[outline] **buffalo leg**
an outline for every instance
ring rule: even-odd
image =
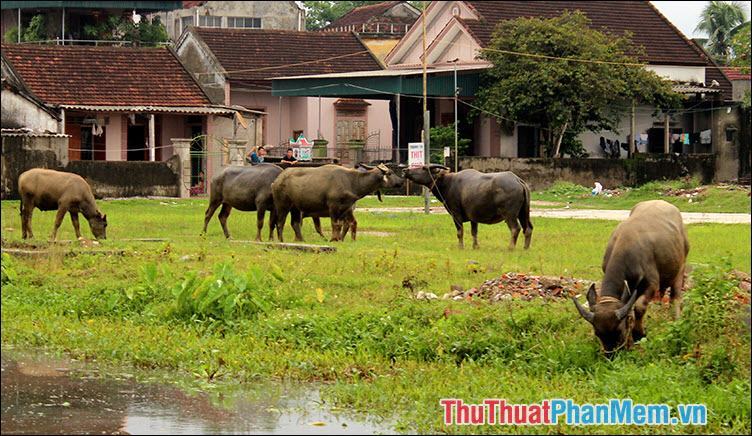
[[[302,211],[295,209],[290,210],[291,220],[291,225],[295,233],[295,241],[300,242],[304,241],[302,234],[301,228],[302,220]]]
[[[678,319],[681,313],[681,306],[683,299],[683,293],[684,279],[685,267],[683,266],[680,270],[673,282],[671,286],[671,292],[670,299],[672,303],[673,309],[673,316],[675,320]]]
[[[210,202],[210,203],[205,213],[205,220],[202,234],[206,234],[207,230],[208,224],[210,221],[217,208],[220,206],[221,202]]]
[[[24,199],[21,203],[22,232],[22,239],[33,238],[33,232],[31,226],[33,212],[34,206],[32,202]]]
[[[349,228],[350,226],[352,230],[351,237],[352,241],[356,241],[357,226],[357,222],[354,216],[351,212],[348,218]],[[344,234],[343,232],[343,240],[346,232],[346,229]]]
[[[227,220],[233,207],[228,204],[223,204],[218,217],[219,220],[226,238],[230,238],[230,234],[227,225]]]
[[[270,210],[269,225],[269,241],[273,241],[274,235],[274,230],[277,224],[277,217],[276,208],[272,207]]]
[[[633,341],[636,342],[640,340],[646,336],[645,329],[643,323],[644,316],[648,307],[650,300],[647,295],[643,295],[636,300],[634,307],[635,319],[635,323],[633,327],[632,334]]]
[[[277,215],[275,221],[275,225],[277,229],[277,234],[279,242],[283,242],[283,232],[284,226],[286,222],[287,216],[290,210],[285,208],[277,208]]]
[[[529,249],[531,242],[533,227],[532,223],[528,219],[526,223],[521,223],[523,229],[525,240],[524,249]]]
[[[508,226],[511,233],[511,238],[509,248],[509,250],[514,250],[521,229],[517,221],[516,217],[505,220]]]
[[[70,215],[72,224],[75,231],[76,236],[79,240],[81,237],[81,235],[79,221],[78,213],[76,212],[70,211]]]
[[[464,249],[464,231],[463,224],[461,221],[455,220],[454,223],[456,227],[457,233],[458,243],[459,249]]]
[[[67,211],[65,208],[61,207],[57,210],[53,230],[51,236],[51,240],[56,242],[56,238],[58,230],[62,222]]]
[[[326,239],[326,236],[323,234],[321,226],[320,218],[317,216],[313,216],[312,218],[316,232],[323,238]]]
[[[261,235],[264,224],[265,209],[261,208],[258,208],[257,213],[257,234],[255,240],[259,242],[262,240]]]
[[[477,239],[478,227],[478,223],[473,221],[471,221],[471,232],[473,240],[473,249],[477,249],[479,247]]]

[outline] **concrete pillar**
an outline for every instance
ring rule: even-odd
[[[670,135],[669,122],[670,118],[668,114],[664,114],[664,154],[669,154],[670,150]]]
[[[190,196],[191,176],[191,169],[190,148],[192,140],[191,138],[171,138],[171,140],[175,154],[178,156],[180,164],[179,167],[180,193],[180,198],[187,198]]]
[[[247,140],[227,140],[229,148],[229,158],[228,160],[230,165],[239,166],[244,166],[245,151]]]
[[[148,130],[149,140],[149,160],[153,162],[156,156],[155,151],[156,153],[155,134],[155,115],[150,113],[149,118]]]

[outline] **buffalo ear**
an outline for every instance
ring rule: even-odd
[[[597,301],[597,296],[595,283],[594,283],[589,287],[587,295],[587,299],[590,310],[590,311],[594,311],[595,306]]]

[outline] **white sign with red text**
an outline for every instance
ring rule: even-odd
[[[419,142],[420,143],[408,143],[408,164],[410,168],[420,167],[425,165],[425,161],[424,144]]]

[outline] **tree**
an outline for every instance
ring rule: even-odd
[[[169,36],[159,17],[154,17],[151,21],[143,17],[137,25],[130,17],[109,16],[107,19],[100,22],[95,25],[90,25],[84,26],[84,34],[88,37],[97,40],[128,41],[132,42],[134,46],[147,45],[153,45],[168,41]]]
[[[746,20],[745,16],[745,12],[741,2],[735,1],[710,1],[703,10],[700,21],[696,28],[697,31],[702,31],[708,35],[708,40],[707,47],[710,53],[717,58],[718,61],[725,64],[729,61],[730,51],[731,31]]]
[[[620,120],[629,110],[633,101],[654,105],[658,109],[668,110],[679,106],[682,98],[672,90],[671,83],[644,68],[632,53],[639,52],[639,48],[632,45],[629,35],[619,36],[608,35],[589,28],[590,20],[580,12],[564,12],[561,16],[549,19],[535,18],[520,18],[503,22],[498,26],[488,47],[479,56],[493,65],[485,72],[477,95],[479,107],[485,112],[531,125],[539,126],[544,134],[544,143],[548,155],[581,154],[584,150],[576,139],[577,135],[585,131],[615,130]],[[589,61],[565,61],[557,58],[569,58]],[[520,55],[515,53],[528,53],[536,56]]]
[[[455,134],[454,127],[454,123],[448,125],[432,127],[430,129],[430,146],[431,150],[430,157],[430,162],[442,162],[444,157],[443,151],[445,147],[449,147],[453,156],[454,154]],[[457,143],[458,147],[458,155],[463,156],[466,154],[472,140],[459,137]]]
[[[732,57],[730,63],[732,66],[739,67],[743,73],[750,74],[750,63],[752,60],[750,34],[752,29],[749,21],[734,29],[731,41],[731,47]],[[750,107],[752,97],[748,88],[743,98],[743,103],[746,108]]]
[[[321,30],[353,9],[361,6],[379,3],[382,1],[302,1],[306,11],[306,26],[307,30]],[[423,6],[421,1],[410,1],[409,3],[417,9],[421,10]]]

